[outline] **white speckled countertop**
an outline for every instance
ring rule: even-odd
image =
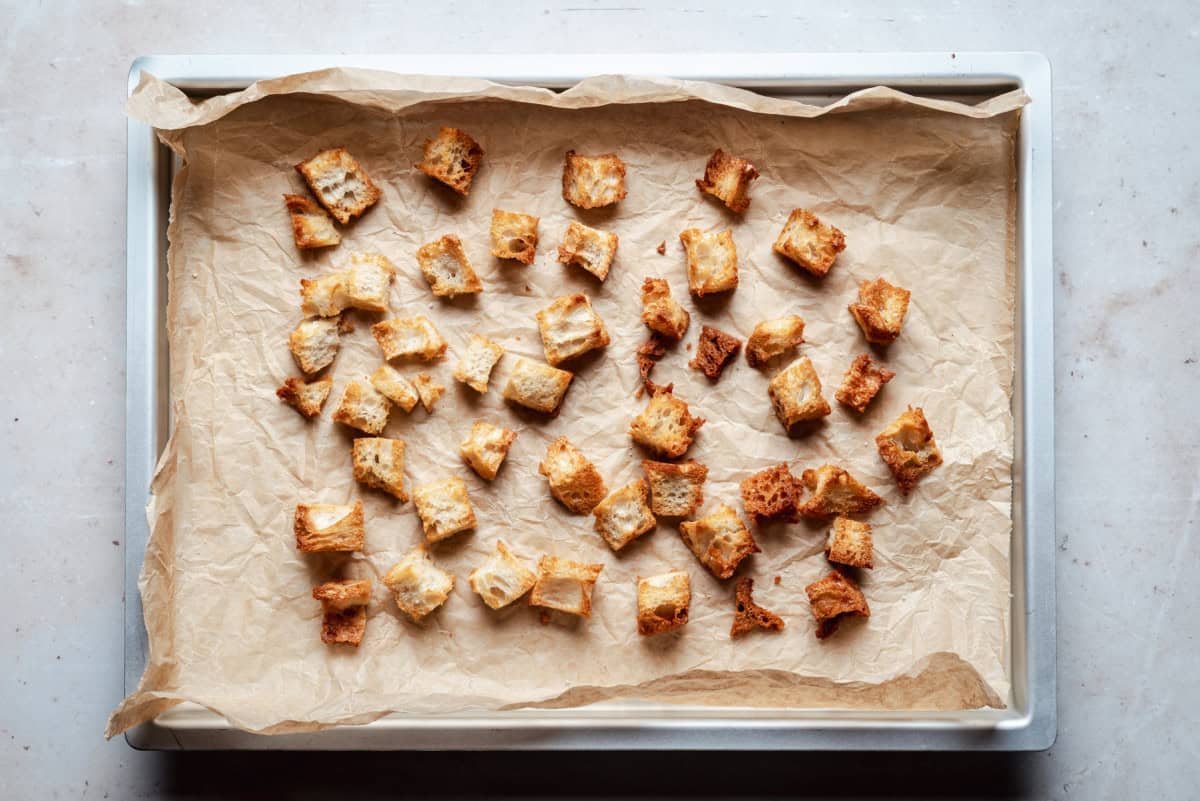
[[[1200,554],[1200,427],[1196,427],[1200,350],[1194,318],[1200,295],[1200,145],[1200,96],[1200,22],[1191,3],[1169,2],[1130,13],[1126,4],[996,3],[987,11],[947,2],[869,3],[859,8],[765,1],[678,7],[576,1],[526,4],[520,13],[499,3],[438,3],[409,14],[380,3],[288,2],[5,3],[0,69],[0,205],[3,221],[0,284],[9,299],[0,326],[0,502],[6,524],[0,677],[0,793],[6,798],[369,798],[399,791],[526,797],[579,791],[586,795],[763,795],[804,792],[843,797],[1190,798],[1200,784],[1196,738],[1184,724],[1200,701],[1196,562]],[[704,756],[662,756],[153,754],[101,739],[105,717],[122,694],[123,445],[125,124],[121,112],[130,60],[144,53],[395,52],[498,52],[513,50],[613,51],[613,71],[621,71],[621,52],[707,50],[741,51],[1036,50],[1047,54],[1054,69],[1059,679],[1059,739],[1049,753],[1024,755],[753,755],[715,777]]]

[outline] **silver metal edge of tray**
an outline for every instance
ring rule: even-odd
[[[135,59],[128,74],[130,93],[144,70],[197,96],[241,89],[256,80],[337,65],[413,73],[460,75],[562,88],[590,75],[620,73],[715,81],[763,92],[822,98],[881,83],[918,94],[983,95],[1020,87],[1033,99],[1022,113],[1017,145],[1017,369],[1013,397],[1015,424],[1012,648],[1009,653],[1013,709],[950,713],[672,708],[631,704],[573,710],[420,717],[394,715],[364,726],[343,727],[313,734],[266,736],[241,732],[210,711],[187,703],[126,734],[135,749],[496,749],[1043,750],[1056,737],[1056,677],[1052,211],[1051,188],[1051,78],[1049,61],[1037,53],[903,53],[825,54],[739,54],[152,56]],[[171,157],[147,125],[128,120],[126,475],[125,692],[136,688],[147,659],[147,642],[137,584],[149,531],[144,510],[155,465],[167,436],[165,314],[166,290],[166,231],[170,199]]]

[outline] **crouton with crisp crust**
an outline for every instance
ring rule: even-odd
[[[547,478],[552,495],[570,511],[577,514],[589,514],[608,493],[603,479],[596,467],[565,437],[560,437],[549,446],[545,457],[538,469],[539,473]]]
[[[432,413],[435,405],[445,392],[445,387],[433,380],[430,375],[423,373],[417,375],[413,382],[421,403],[427,413]]]
[[[383,438],[355,438],[352,448],[353,475],[356,481],[366,486],[386,492],[402,503],[407,502],[409,498],[404,489],[404,462],[405,444],[403,440]]]
[[[673,459],[683,456],[692,443],[696,433],[703,425],[705,419],[691,416],[688,404],[668,392],[662,392],[653,396],[646,407],[631,423],[630,432],[633,441],[660,456]]]
[[[301,321],[289,336],[289,348],[298,367],[305,373],[309,375],[315,374],[331,364],[336,357],[340,346],[339,333],[339,320],[336,316],[329,318],[317,318]]]
[[[760,525],[769,521],[794,522],[798,519],[798,508],[803,490],[803,483],[793,476],[784,462],[776,466],[760,471],[750,476],[741,482],[740,488],[744,509],[754,525]]]
[[[467,294],[476,294],[483,291],[482,285],[472,267],[459,238],[450,233],[437,240],[428,243],[419,248],[416,254],[416,259],[423,275],[435,296],[451,298]]]
[[[756,629],[762,629],[772,631],[782,631],[786,625],[782,618],[757,604],[753,599],[753,588],[754,582],[752,578],[743,576],[737,580],[735,591],[735,612],[730,634],[733,639]]]
[[[314,279],[301,279],[302,312],[307,315],[333,318],[348,308],[354,308],[370,311],[386,311],[391,284],[394,280],[396,269],[387,258],[377,254],[356,253],[351,256],[349,267]]]
[[[580,208],[589,209],[611,205],[625,198],[627,193],[625,186],[626,167],[623,161],[614,153],[588,157],[571,150],[566,152],[562,181],[562,194],[566,201]]]
[[[686,333],[690,323],[690,314],[672,298],[669,285],[666,279],[656,278],[645,278],[642,287],[642,321],[652,331],[670,340],[677,341]]]
[[[881,277],[872,282],[864,281],[859,283],[859,301],[848,306],[868,342],[875,344],[886,345],[895,341],[900,334],[911,294],[908,290],[892,285]]]
[[[670,384],[663,386],[657,384],[650,379],[650,374],[657,363],[666,353],[667,339],[657,333],[652,333],[649,339],[637,348],[636,358],[642,382],[642,389],[652,396],[664,392],[669,393],[673,391],[674,385]],[[640,390],[635,397],[641,397]]]
[[[330,581],[313,588],[312,596],[321,603],[323,614],[321,637],[324,644],[343,644],[356,646],[360,644],[365,631],[367,617],[366,613],[371,591],[371,582],[365,578],[337,581]]]
[[[823,578],[807,586],[806,591],[812,612],[817,622],[816,636],[821,640],[830,636],[836,631],[840,618],[853,615],[870,617],[870,609],[864,596],[856,583],[840,571],[834,570]]]
[[[496,543],[495,552],[478,568],[471,573],[468,578],[470,588],[492,609],[500,609],[510,605],[528,592],[533,586],[536,580],[536,574],[511,552],[504,540],[500,539]]]
[[[489,481],[494,480],[511,446],[517,437],[517,432],[482,421],[476,421],[473,425],[468,437],[460,445],[460,455],[479,476]]]
[[[476,525],[476,519],[465,482],[456,475],[441,480],[416,486],[413,490],[413,499],[427,542],[434,543],[445,539],[459,532],[473,529]]]
[[[751,163],[744,159],[727,154],[718,148],[709,159],[706,165],[704,178],[696,180],[696,185],[700,190],[721,200],[730,210],[740,213],[745,211],[750,205],[749,191],[750,185],[760,175]]]
[[[800,357],[772,379],[768,386],[768,393],[773,405],[776,415],[786,430],[790,432],[795,425],[803,421],[815,420],[830,414],[832,410],[822,394],[821,383],[808,357]]]
[[[862,484],[841,467],[826,464],[815,470],[809,469],[802,472],[801,480],[812,496],[800,506],[798,511],[802,516],[818,518],[865,513],[883,504],[883,499]]]
[[[332,388],[333,382],[331,378],[327,378],[307,383],[300,378],[287,378],[282,385],[276,390],[277,397],[296,409],[304,416],[311,419],[319,415]]]
[[[614,551],[618,551],[638,537],[655,528],[656,521],[647,503],[648,495],[648,488],[645,480],[637,480],[617,490],[601,501],[593,510],[595,521],[594,528]]]
[[[469,386],[474,390],[482,394],[487,392],[490,378],[493,369],[505,352],[504,348],[498,344],[479,334],[472,334],[466,351],[456,366],[453,376],[456,380]]]
[[[415,622],[419,622],[446,602],[454,586],[454,575],[435,567],[425,545],[421,545],[406,555],[384,575],[383,582],[394,595],[398,608]]]
[[[677,464],[643,460],[642,464],[651,490],[651,511],[655,516],[686,517],[695,513],[703,503],[703,486],[707,478],[708,470],[706,466],[691,460]]]
[[[294,518],[294,533],[298,550],[305,552],[339,552],[362,551],[365,539],[364,520],[362,502],[358,501],[351,505],[309,504],[296,504]]]
[[[693,227],[680,233],[680,240],[686,251],[689,291],[697,297],[733,290],[738,284],[737,251],[730,229],[717,233],[706,233]]]
[[[825,224],[809,211],[799,208],[792,211],[773,246],[774,251],[786,257],[813,275],[819,277],[826,275],[840,252],[845,249],[845,239],[843,233],[835,227]]]
[[[836,400],[862,414],[884,384],[895,378],[895,373],[882,367],[876,367],[868,354],[862,354],[855,358],[843,378],[841,385],[835,394]]]
[[[535,258],[538,235],[539,218],[529,215],[493,209],[490,230],[491,254],[497,258],[514,260],[526,265],[532,264]]]
[[[805,324],[800,316],[791,315],[784,317],[762,321],[754,329],[747,342],[746,349],[747,362],[753,367],[758,368],[766,365],[770,360],[795,348],[804,342],[803,336]]]
[[[412,411],[420,398],[414,385],[394,368],[385,364],[376,369],[369,378],[370,382],[376,391],[407,413]]]
[[[341,147],[320,152],[306,161],[296,165],[296,169],[305,180],[313,194],[325,209],[343,225],[360,216],[381,197],[382,193],[351,154]]]
[[[597,230],[576,222],[570,222],[557,253],[558,262],[564,264],[574,264],[586,270],[601,281],[605,280],[611,268],[619,242],[617,234]]]
[[[873,542],[870,524],[839,516],[835,519],[834,524],[828,534],[825,549],[826,558],[831,562],[852,567],[873,569]]]
[[[504,398],[518,405],[537,412],[550,415],[556,414],[564,398],[573,376],[570,372],[522,358],[518,360],[503,391]]]
[[[431,321],[422,314],[411,318],[397,318],[377,323],[371,326],[372,334],[381,348],[385,359],[411,358],[427,362],[439,359],[443,356],[447,348],[447,344]]]
[[[895,478],[902,492],[907,494],[920,479],[942,464],[942,455],[921,407],[910,407],[876,437],[876,444],[881,457]]]
[[[733,509],[722,503],[714,512],[696,521],[685,521],[680,524],[681,538],[701,563],[717,578],[726,579],[733,575],[740,563],[746,558],[760,550],[753,536]]]
[[[687,624],[691,597],[690,578],[686,571],[674,570],[669,572],[648,577],[639,577],[637,585],[637,627],[639,635],[650,636],[677,629]]]
[[[372,435],[380,434],[386,426],[390,413],[391,403],[370,384],[368,380],[356,381],[348,383],[337,408],[333,414],[333,420]]]
[[[469,194],[470,184],[481,163],[484,152],[478,143],[462,130],[451,127],[442,127],[435,138],[426,140],[423,147],[423,160],[414,166],[420,171],[446,185],[459,194],[465,196]]]
[[[586,564],[545,554],[539,560],[537,577],[529,598],[529,604],[585,618],[591,617],[591,598],[594,586],[603,568],[603,564]]]
[[[550,365],[555,366],[595,349],[608,346],[610,339],[602,319],[596,314],[587,296],[582,294],[574,294],[556,298],[550,305],[537,312],[536,317],[547,361]]]
[[[341,242],[341,236],[334,226],[331,218],[324,208],[306,196],[293,194],[283,194],[292,227],[294,240],[297,248],[304,250],[335,246]]]
[[[725,366],[736,356],[742,345],[741,340],[716,328],[703,325],[694,356],[689,362],[689,366],[704,373],[711,380],[718,380]]]

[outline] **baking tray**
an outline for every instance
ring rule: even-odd
[[[300,735],[267,736],[244,733],[199,705],[183,704],[125,735],[131,746],[148,749],[480,749],[1043,750],[1056,736],[1053,366],[1053,294],[1051,234],[1051,85],[1049,61],[1035,53],[790,54],[277,56],[146,56],[133,61],[129,75],[130,93],[145,70],[198,98],[238,90],[257,80],[336,66],[489,78],[499,82],[565,88],[590,75],[618,73],[712,81],[820,104],[861,88],[883,84],[915,94],[970,101],[1022,87],[1033,100],[1022,112],[1016,148],[1018,175],[1014,433],[1010,672],[1013,686],[1008,709],[940,712],[682,707],[625,702],[564,710],[535,710],[431,716],[391,715],[371,724]],[[146,662],[147,643],[137,583],[149,531],[145,515],[149,484],[168,433],[168,378],[165,328],[167,229],[174,159],[147,125],[128,121],[125,661],[125,691],[135,689]]]

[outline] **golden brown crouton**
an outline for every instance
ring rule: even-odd
[[[873,568],[873,543],[870,524],[856,521],[840,516],[835,519],[833,528],[829,532],[825,547],[826,558],[831,562],[852,567]]]
[[[569,510],[577,514],[589,514],[608,492],[602,477],[594,465],[565,437],[560,437],[549,446],[545,458],[538,468],[540,474],[547,477],[552,495]]]
[[[753,536],[733,509],[722,503],[716,511],[697,521],[685,521],[680,524],[680,533],[683,540],[704,566],[717,578],[726,579],[733,575],[739,565],[744,559],[760,550]]]
[[[705,422],[703,418],[692,417],[687,403],[666,392],[660,392],[652,397],[646,407],[631,423],[630,432],[633,441],[660,456],[673,459],[683,456],[693,441],[696,433]]]
[[[818,624],[816,634],[819,639],[823,639],[831,635],[836,631],[839,621],[843,616],[854,615],[869,617],[870,611],[865,597],[855,582],[835,569],[825,577],[807,586],[806,593],[809,599],[812,612]]]
[[[610,339],[603,322],[593,309],[587,296],[582,294],[574,294],[556,298],[550,305],[537,312],[536,317],[546,357],[550,365],[555,366],[595,349],[608,346]]]
[[[399,439],[377,438],[355,438],[352,449],[353,475],[356,481],[367,486],[387,492],[402,503],[407,502],[409,498],[404,489],[404,464],[405,442]]]
[[[727,363],[736,356],[742,344],[740,339],[710,326],[703,325],[694,356],[689,362],[690,367],[701,371],[711,380],[717,380]]]
[[[646,480],[637,480],[615,491],[599,503],[593,510],[595,521],[594,528],[614,551],[618,551],[638,537],[654,528],[656,521],[647,503],[648,489]]]
[[[386,311],[388,307],[388,297],[396,269],[386,257],[378,254],[355,253],[351,255],[349,268],[314,279],[301,279],[302,310],[304,314],[332,318],[348,308],[355,308],[369,311]]]
[[[747,361],[750,366],[757,368],[764,366],[772,359],[793,349],[804,342],[803,336],[805,324],[800,316],[791,315],[761,322],[755,327],[747,342],[746,351]]]
[[[658,385],[650,379],[650,374],[657,362],[665,355],[667,340],[655,331],[647,341],[640,346],[636,352],[636,358],[642,382],[642,389],[652,396],[664,392],[669,393],[673,391],[674,384]],[[635,393],[635,397],[641,397],[641,391]]]
[[[445,387],[433,380],[430,375],[423,373],[417,375],[413,382],[421,403],[427,413],[432,413],[435,405],[445,392]]]
[[[835,395],[836,400],[860,413],[864,412],[869,404],[885,383],[895,378],[895,373],[882,367],[875,367],[870,356],[865,353],[855,358],[845,375],[841,385]]]
[[[343,644],[358,646],[365,632],[367,604],[370,598],[371,582],[365,579],[326,582],[312,589],[312,597],[321,602],[323,613],[321,639],[324,644]]]
[[[869,343],[884,345],[892,343],[900,334],[910,298],[910,291],[891,285],[881,277],[872,282],[865,281],[859,282],[859,301],[847,307],[857,321]]]
[[[457,476],[447,478],[413,487],[413,500],[421,520],[427,542],[434,543],[447,538],[456,533],[472,529],[476,526],[476,519],[465,482]]]
[[[503,347],[485,337],[478,334],[472,334],[466,351],[456,366],[453,376],[456,380],[469,386],[477,392],[486,394],[492,369],[505,352]]]
[[[752,596],[754,582],[752,578],[743,576],[738,578],[735,590],[735,613],[730,633],[732,639],[756,629],[763,629],[773,631],[782,631],[786,624],[782,618],[755,603]]]
[[[694,227],[681,232],[680,239],[687,254],[687,270],[690,292],[697,297],[733,290],[738,286],[738,273],[736,248],[730,229],[717,233],[705,233]]]
[[[814,215],[805,209],[797,208],[792,211],[773,246],[774,251],[788,258],[813,275],[819,277],[826,275],[839,253],[845,249],[845,239],[843,233],[835,227],[823,223]]]
[[[529,599],[529,605],[557,610],[564,613],[587,618],[591,615],[591,597],[594,585],[603,569],[603,564],[585,564],[545,554],[539,559],[538,574]]]
[[[563,264],[575,264],[591,273],[601,281],[605,280],[613,263],[619,242],[617,234],[599,231],[577,222],[571,222],[558,249],[557,260]]]
[[[310,419],[319,415],[332,388],[333,382],[331,377],[308,383],[298,378],[293,377],[285,380],[283,384],[276,390],[277,397],[298,410],[301,414]]]
[[[536,580],[536,574],[520,560],[512,554],[504,540],[500,539],[496,543],[495,553],[490,556],[487,561],[469,575],[468,581],[471,588],[491,609],[499,609],[508,606],[520,598],[532,588]]]
[[[385,364],[376,369],[369,379],[374,389],[407,413],[411,411],[419,400],[418,392],[411,382],[400,374],[395,368]]]
[[[422,314],[411,318],[399,318],[388,320],[372,325],[371,331],[382,351],[385,359],[412,358],[427,362],[439,359],[443,356],[447,348],[447,344],[430,320]]]
[[[831,413],[831,408],[821,393],[821,383],[808,357],[800,357],[773,378],[767,387],[776,415],[785,428],[789,431],[799,422],[818,419]]]
[[[642,287],[642,321],[654,332],[670,340],[676,341],[682,338],[689,326],[690,316],[671,296],[669,285],[666,279],[656,278],[645,278]]]
[[[894,476],[902,492],[907,494],[921,478],[943,463],[942,454],[921,408],[910,407],[875,438],[879,454]]]
[[[383,582],[394,594],[398,608],[415,622],[419,622],[446,602],[454,586],[454,576],[436,567],[423,544],[406,555],[384,575]]]
[[[676,570],[649,577],[639,577],[637,587],[637,627],[639,635],[649,636],[680,628],[688,623],[691,596],[689,575],[686,571]]]
[[[642,464],[651,490],[651,510],[654,515],[677,517],[685,517],[694,514],[703,502],[703,485],[706,480],[708,472],[707,467],[692,460],[678,464],[643,460]]]
[[[517,362],[503,391],[504,398],[525,408],[545,414],[556,414],[574,375],[567,371],[521,358]]]
[[[477,142],[462,130],[451,127],[442,127],[435,138],[426,140],[423,147],[423,160],[414,166],[422,172],[446,185],[459,194],[465,196],[469,194],[470,184],[481,163],[484,152]]]
[[[812,496],[798,508],[803,517],[826,517],[865,513],[882,504],[884,500],[855,479],[846,470],[826,463],[816,470],[809,469],[802,472],[801,480]]]
[[[744,508],[752,523],[756,525],[769,521],[795,522],[798,518],[798,508],[803,490],[802,482],[793,476],[784,462],[774,467],[756,473],[741,481],[740,489]]]
[[[718,148],[709,159],[706,165],[704,179],[696,181],[697,187],[702,191],[720,199],[731,211],[742,213],[750,206],[749,192],[750,184],[759,177],[759,172],[747,160],[730,155]]]
[[[354,158],[342,147],[320,152],[306,161],[296,165],[296,169],[303,177],[315,197],[340,223],[345,224],[360,216],[381,197],[382,193]]]
[[[493,209],[490,229],[491,253],[494,257],[515,260],[526,265],[532,264],[534,260],[538,241],[537,227],[540,219],[534,216]]]
[[[333,420],[372,435],[380,434],[386,426],[390,412],[391,405],[387,398],[374,389],[368,380],[356,381],[348,383],[338,406],[333,415]]]
[[[451,298],[466,294],[477,294],[484,290],[468,259],[460,239],[456,235],[448,234],[439,239],[424,245],[417,251],[416,258],[422,273],[435,296]]]
[[[296,504],[294,519],[294,533],[298,550],[305,552],[338,552],[361,551],[365,540],[363,504],[359,501],[351,505],[309,504]]]
[[[296,363],[303,372],[310,375],[317,373],[333,362],[340,348],[339,333],[339,320],[336,316],[329,318],[316,318],[303,321],[289,334],[289,348]]]
[[[295,244],[299,249],[304,250],[334,246],[340,243],[341,236],[334,226],[332,220],[324,208],[306,196],[293,194],[283,194],[292,226]]]
[[[512,444],[517,437],[517,432],[482,421],[475,421],[468,437],[460,446],[460,455],[479,476],[487,480],[494,480]]]
[[[589,209],[611,205],[626,197],[625,179],[626,169],[624,162],[614,153],[591,157],[580,155],[571,150],[566,152],[562,183],[562,194],[566,201],[580,208]]]

